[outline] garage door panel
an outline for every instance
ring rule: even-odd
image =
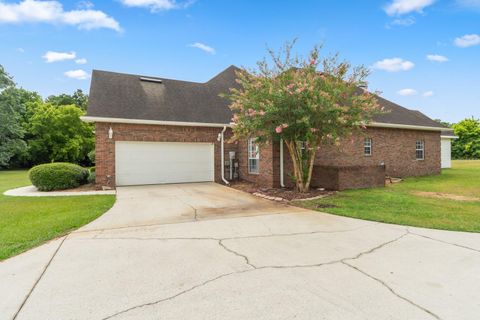
[[[151,142],[116,142],[116,181],[117,185],[131,185],[173,183],[214,181],[214,148],[213,144],[203,143],[185,143]]]

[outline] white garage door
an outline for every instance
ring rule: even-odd
[[[441,168],[451,168],[451,139],[447,138],[441,138]]]
[[[159,142],[141,142],[117,141],[115,145],[116,184],[119,186],[132,185],[155,184],[197,182],[214,181],[214,145],[210,143],[181,143]]]

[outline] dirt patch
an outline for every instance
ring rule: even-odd
[[[337,208],[338,206],[331,204],[325,204],[319,203],[321,204],[316,204],[315,207],[317,209],[332,208]]]
[[[413,192],[414,195],[419,195],[417,196],[436,198],[442,199],[446,199],[460,201],[480,201],[480,198],[468,196],[464,196],[452,194],[435,192]]]
[[[320,198],[329,196],[335,194],[335,192],[326,190],[316,189],[312,189],[307,193],[301,193],[296,191],[292,189],[284,188],[269,188],[261,187],[249,182],[242,181],[238,182],[234,182],[230,184],[231,187],[242,191],[257,195],[262,195],[268,198],[268,197],[275,198],[275,200],[280,200],[278,199],[289,201],[300,200],[304,200],[314,198]]]
[[[95,184],[93,183],[88,183],[90,184],[85,184],[75,188],[69,189],[59,190],[55,192],[74,192],[91,191],[96,191]]]

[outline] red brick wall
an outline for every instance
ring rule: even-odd
[[[386,166],[386,174],[395,177],[400,177],[417,176],[439,174],[441,170],[440,132],[412,130],[377,128],[368,128],[364,136],[358,136],[353,139],[353,143],[350,139],[345,139],[339,147],[333,146],[324,146],[317,154],[315,165],[332,166],[374,166],[384,162]],[[425,140],[425,160],[415,160],[415,144],[417,140]],[[366,137],[372,138],[372,156],[364,156],[363,142]]]
[[[278,165],[277,165],[275,170],[274,161],[274,156],[277,160],[279,157],[278,153],[274,155],[272,148],[272,144],[266,144],[259,147],[260,154],[259,167],[259,174],[250,174],[248,171],[248,145],[246,140],[241,140],[238,144],[237,157],[239,165],[239,175],[242,180],[249,181],[258,185],[269,187],[273,187],[275,179],[279,176],[275,172],[279,170]]]
[[[166,126],[160,125],[126,124],[112,123],[96,123],[96,184],[99,189],[103,186],[115,187],[115,141],[137,141],[160,142],[210,142],[214,143],[214,149],[215,157],[214,161],[215,167],[215,182],[221,182],[221,156],[220,152],[221,148],[220,142],[216,141],[219,134],[223,128],[197,127]],[[225,133],[225,160],[228,160],[228,151],[237,149],[237,145],[232,143],[226,143],[231,135],[231,130],[227,129]],[[113,129],[113,139],[108,139],[108,131],[110,127]]]
[[[385,166],[348,166],[344,167],[340,166],[314,166],[311,184],[312,187],[322,187],[331,190],[340,190],[353,189],[377,187],[383,187],[385,184]]]
[[[379,166],[383,161],[385,164],[385,173],[390,176],[395,177],[403,177],[440,174],[441,169],[440,132],[412,130],[377,128],[369,128],[364,135],[360,135],[352,139],[344,139],[339,146],[325,145],[318,151],[315,163],[316,166],[329,167],[353,167],[364,166],[365,168]],[[290,175],[293,171],[291,159],[286,146],[284,146],[284,181],[287,186],[294,186]],[[415,160],[415,144],[417,140],[425,140],[425,160]],[[372,156],[364,156],[363,144],[366,137],[372,138]],[[337,185],[341,185],[343,189],[348,188],[344,181],[338,181]],[[279,147],[274,149],[274,160],[279,151]],[[279,186],[279,182],[275,182],[275,186]],[[347,173],[344,173],[343,177],[347,177]],[[351,184],[358,185],[358,181]],[[313,175],[319,174],[314,171]]]
[[[315,165],[322,166],[377,166],[383,161],[386,166],[386,174],[396,177],[401,177],[440,174],[440,132],[375,128],[369,128],[364,136],[359,136],[351,142],[349,138],[342,142],[340,147],[330,146],[323,147],[318,153]],[[115,187],[115,141],[146,141],[169,142],[213,142],[215,147],[215,182],[221,182],[220,142],[216,139],[222,128],[168,126],[132,124],[102,123],[96,123],[96,166],[97,186]],[[228,154],[230,150],[237,151],[236,155],[239,162],[239,174],[241,179],[249,181],[268,187],[276,187],[280,186],[279,142],[274,142],[260,147],[260,171],[258,175],[248,173],[247,141],[241,141],[236,144],[227,142],[232,132],[228,128],[225,134],[225,160],[228,160]],[[287,186],[293,186],[291,175],[292,165],[286,146],[284,146],[284,181]],[[425,160],[421,161],[415,159],[415,140],[425,140]],[[363,141],[366,136],[372,138],[372,156],[366,157],[363,153]],[[114,132],[112,140],[108,138],[108,130],[111,126]]]

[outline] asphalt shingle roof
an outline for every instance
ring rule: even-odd
[[[222,93],[228,93],[230,87],[237,87],[235,72],[238,68],[234,66],[230,66],[207,82],[200,83],[144,76],[94,70],[92,76],[87,116],[128,119],[170,121],[226,124],[230,123],[232,113],[228,107],[229,101],[218,96]],[[415,110],[410,110],[378,96],[379,103],[389,112],[377,116],[373,121],[383,123],[445,128],[444,126]],[[161,82],[141,81],[141,77],[161,80]]]

